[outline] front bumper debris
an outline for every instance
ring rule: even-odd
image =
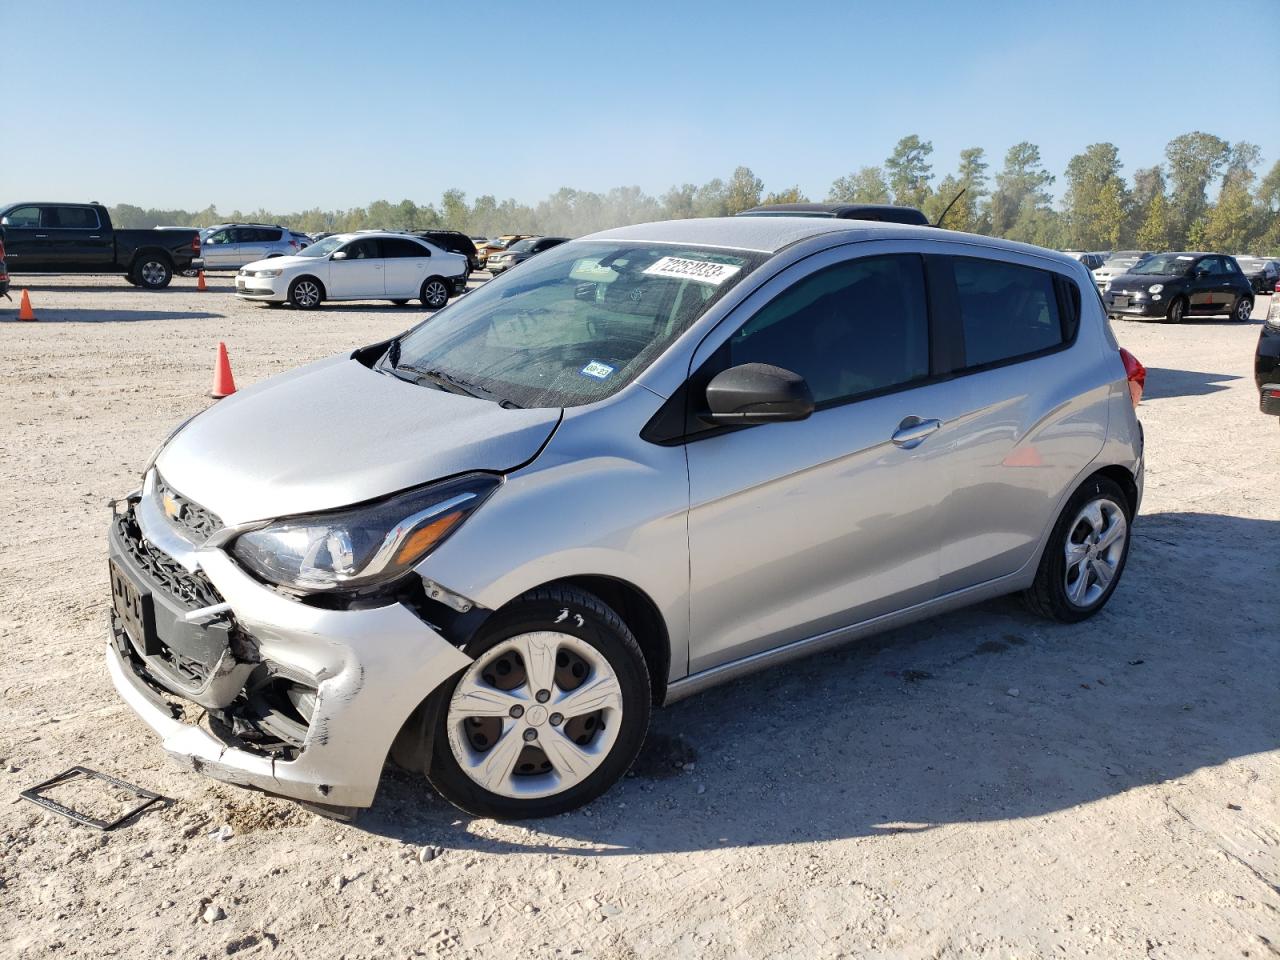
[[[106,654],[108,672],[120,696],[161,738],[163,747],[178,763],[219,780],[316,803],[360,808],[372,804],[387,752],[405,720],[430,692],[471,661],[410,608],[398,602],[361,610],[323,608],[290,598],[248,576],[221,548],[194,544],[160,509],[157,474],[153,470],[140,497],[131,498],[113,519],[109,543],[110,559],[148,595],[154,611],[154,635],[134,637],[113,608]],[[217,598],[225,608],[205,603]]]

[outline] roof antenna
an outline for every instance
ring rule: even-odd
[[[946,216],[958,200],[966,193],[968,188],[966,187],[961,189],[947,206],[934,224],[935,229],[941,226]]]

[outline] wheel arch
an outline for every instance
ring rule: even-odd
[[[303,280],[312,280],[319,286],[322,300],[327,298],[327,289],[323,280],[314,274],[302,274],[291,279],[288,286],[286,295],[291,295],[293,289],[295,285]]]
[[[1073,489],[1077,490],[1095,476],[1104,476],[1116,483],[1124,492],[1130,508],[1131,516],[1136,515],[1139,503],[1139,497],[1136,479],[1132,473],[1124,466],[1117,464],[1112,464],[1100,468],[1087,476],[1083,481]]]
[[[129,272],[135,272],[147,258],[152,258],[160,259],[169,265],[170,269],[174,271],[174,261],[171,253],[160,247],[143,247],[135,252],[129,266]]]

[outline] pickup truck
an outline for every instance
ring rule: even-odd
[[[3,231],[9,272],[14,273],[97,274],[122,273],[130,283],[148,289],[167,288],[175,272],[201,268],[199,232],[195,229],[169,230],[114,230],[107,209],[100,204],[24,202],[0,206],[0,227]]]

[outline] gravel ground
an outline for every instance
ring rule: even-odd
[[[1119,338],[1149,367],[1149,389],[1140,411],[1148,436],[1147,492],[1124,581],[1104,613],[1077,628],[1040,622],[1007,598],[741,681],[658,712],[634,773],[590,808],[552,820],[512,826],[460,815],[415,777],[389,770],[376,806],[353,826],[323,820],[286,801],[222,786],[170,764],[148,729],[117,701],[104,672],[106,500],[132,489],[149,453],[173,424],[206,405],[215,344],[225,340],[240,385],[399,331],[422,311],[382,304],[341,305],[310,314],[237,303],[224,276],[203,295],[181,277],[168,292],[139,292],[118,278],[43,277],[29,287],[40,324],[15,324],[17,301],[1,308],[0,434],[0,619],[2,714],[0,725],[0,956],[570,957],[1257,957],[1280,953],[1280,605],[1277,601],[1280,429],[1259,413],[1250,370],[1258,323],[1115,324]],[[18,799],[17,792],[73,764],[87,764],[173,798],[110,835],[83,828]]]

